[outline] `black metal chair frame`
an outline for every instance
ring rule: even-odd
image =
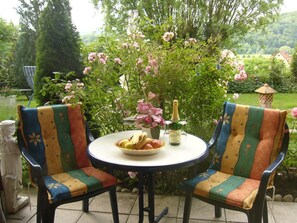
[[[271,175],[282,162],[284,159],[288,149],[289,139],[289,133],[287,123],[285,126],[285,132],[280,152],[276,159],[270,164],[262,174],[261,180],[258,192],[255,200],[251,209],[247,210],[220,202],[216,201],[200,196],[193,194],[193,191],[185,190],[185,203],[183,217],[183,223],[188,223],[190,215],[191,210],[192,198],[193,197],[197,198],[207,203],[214,205],[215,209],[215,217],[221,217],[221,208],[224,208],[233,210],[243,212],[247,215],[248,221],[250,223],[261,223],[263,218],[263,223],[268,223],[267,203],[266,198],[266,193],[269,181]],[[222,121],[220,121],[217,126],[208,144],[208,149],[211,150],[214,146],[219,136],[222,125]]]
[[[37,210],[37,223],[43,222],[44,223],[53,223],[55,216],[55,211],[57,207],[63,204],[79,201],[82,201],[82,208],[83,212],[89,212],[89,199],[95,196],[103,193],[109,191],[110,200],[111,204],[113,220],[115,223],[119,223],[118,207],[117,202],[116,189],[116,185],[111,186],[106,188],[100,189],[96,191],[78,196],[58,201],[53,203],[49,203],[47,191],[44,181],[41,166],[37,162],[28,152],[25,146],[23,139],[19,130],[17,132],[18,145],[22,155],[28,162],[30,166],[31,170],[31,177],[34,184],[38,187]],[[86,123],[86,128],[87,144],[90,144],[94,139]]]

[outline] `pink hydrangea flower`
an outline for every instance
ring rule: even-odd
[[[162,126],[165,124],[165,121],[162,116],[163,110],[159,108],[154,107],[151,103],[145,102],[143,100],[139,100],[138,103],[137,109],[138,115],[137,115],[135,120],[137,128],[138,127],[149,127],[153,128],[159,126],[159,125]]]

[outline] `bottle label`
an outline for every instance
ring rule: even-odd
[[[170,129],[169,132],[169,143],[173,145],[179,145],[181,142],[181,130],[174,130]]]

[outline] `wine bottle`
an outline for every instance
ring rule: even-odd
[[[178,102],[179,101],[175,100],[173,102],[173,111],[172,115],[171,122],[169,125],[169,144],[174,145],[179,145],[181,142],[181,130],[182,126],[179,122],[180,120],[178,110]]]

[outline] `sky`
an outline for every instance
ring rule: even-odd
[[[72,23],[76,26],[78,31],[82,34],[97,31],[103,24],[103,17],[99,10],[95,10],[90,0],[69,0],[72,8],[71,14],[72,12]],[[18,15],[15,9],[17,7],[19,0],[0,0],[0,17],[5,19],[8,22],[12,21],[15,24],[17,24],[19,19]],[[284,0],[284,4],[281,10],[282,13],[286,12],[297,11],[297,0]]]

